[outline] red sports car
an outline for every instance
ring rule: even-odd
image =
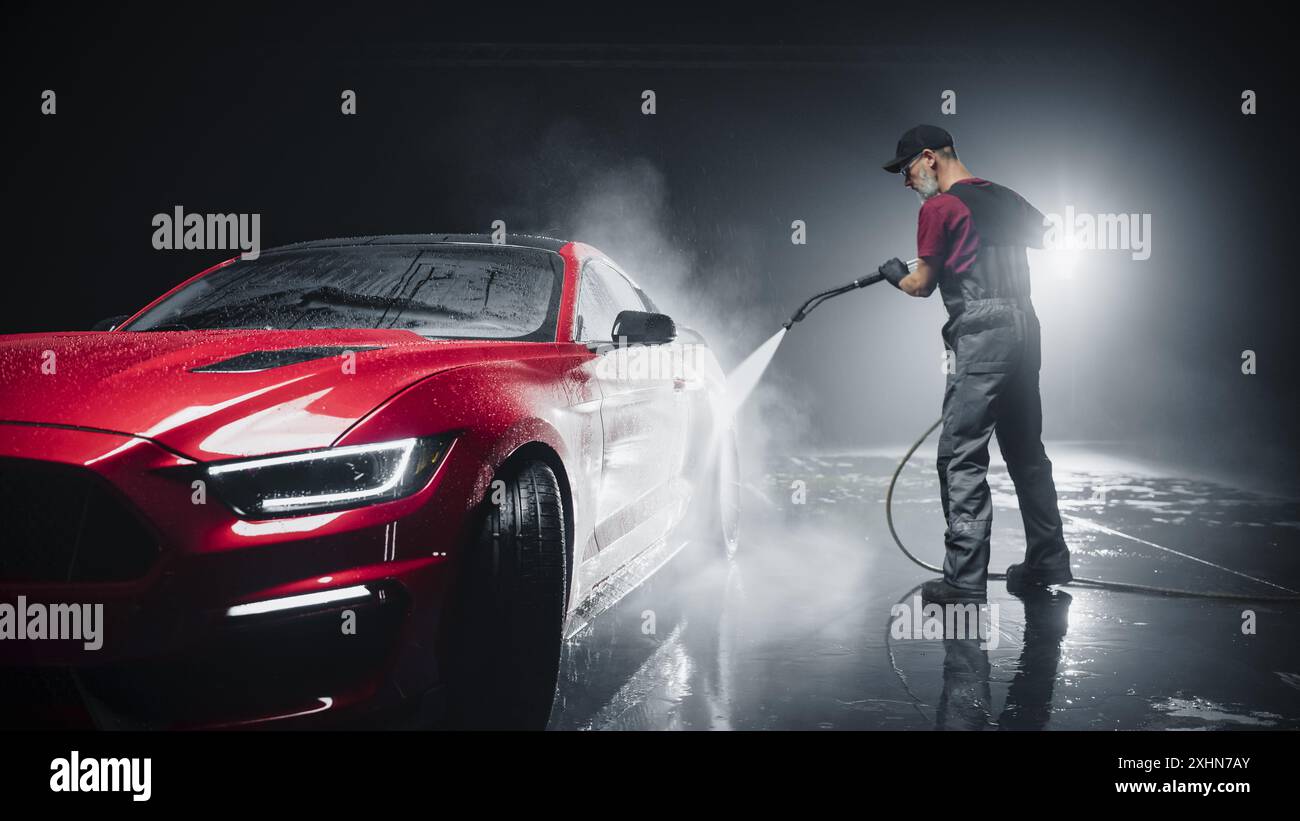
[[[104,331],[0,336],[0,725],[123,728],[361,725],[544,726],[553,701],[563,639],[678,550],[688,532],[729,556],[737,542],[736,448],[721,370],[699,334],[677,327],[617,265],[590,245],[529,236],[403,235],[306,242],[234,259],[201,273]]]

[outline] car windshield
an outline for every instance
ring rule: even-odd
[[[271,251],[254,260],[241,259],[208,274],[167,297],[122,330],[145,331],[216,329],[323,329],[366,328],[405,329],[430,338],[553,341],[563,274],[563,260],[552,251],[512,246],[438,244],[421,246],[405,245],[354,246]]]

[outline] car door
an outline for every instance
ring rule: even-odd
[[[610,338],[615,318],[621,310],[648,310],[637,289],[621,272],[603,261],[588,260],[580,278],[576,338],[591,345],[601,356],[594,371],[602,393],[601,413],[603,452],[597,504],[596,540],[599,548],[598,561],[583,570],[584,586],[594,584],[664,536],[679,517],[688,492],[683,489],[681,476],[685,445],[686,404],[682,393],[683,381],[675,377],[673,362],[681,363],[672,346],[619,346]]]

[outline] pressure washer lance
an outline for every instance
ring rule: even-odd
[[[1282,586],[1209,563],[1195,557],[1144,541],[1143,543],[1162,549],[1184,558],[1208,564],[1218,569],[1287,591],[1291,595],[1264,595],[1215,592],[1199,592],[1152,586],[1120,583],[1076,577],[1067,585],[1092,587],[1123,592],[1152,593],[1168,596],[1219,599],[1241,601],[1300,601],[1300,595]],[[890,480],[885,501],[887,523],[892,537],[899,550],[912,562],[929,571],[942,574],[942,568],[924,561],[911,553],[902,541],[895,528],[892,512],[894,490],[903,469],[917,450],[942,423],[942,418],[930,425],[912,445],[897,466]],[[885,279],[884,274],[874,273],[860,278],[846,285],[816,294],[807,300],[783,326],[788,331],[794,324],[803,320],[817,307],[828,299],[877,283]],[[915,271],[919,263],[918,258],[907,261],[908,273]],[[989,573],[988,578],[1005,581],[1006,573]]]
[[[823,302],[836,296],[877,283],[885,279],[884,274],[876,273],[859,278],[846,285],[819,293],[808,299],[783,326],[788,331],[794,324],[803,320],[809,313]],[[912,259],[906,263],[909,273],[914,272],[919,264],[919,259]]]

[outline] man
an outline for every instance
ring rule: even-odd
[[[942,331],[949,364],[937,461],[942,505],[947,524],[943,578],[925,582],[922,596],[933,602],[984,601],[986,594],[993,504],[986,479],[989,437],[995,433],[1018,497],[1027,541],[1025,562],[1008,567],[1007,586],[1012,593],[1072,580],[1069,551],[1064,541],[1051,465],[1041,442],[1041,406],[1038,383],[1040,364],[1040,326],[1031,302],[1027,247],[1042,247],[1044,216],[1014,191],[974,176],[958,157],[951,135],[942,128],[921,124],[902,135],[894,158],[883,169],[903,176],[904,184],[922,198],[918,230],[918,265],[913,273],[896,257],[878,269],[891,283],[910,296],[927,297],[938,286],[949,317]]]

